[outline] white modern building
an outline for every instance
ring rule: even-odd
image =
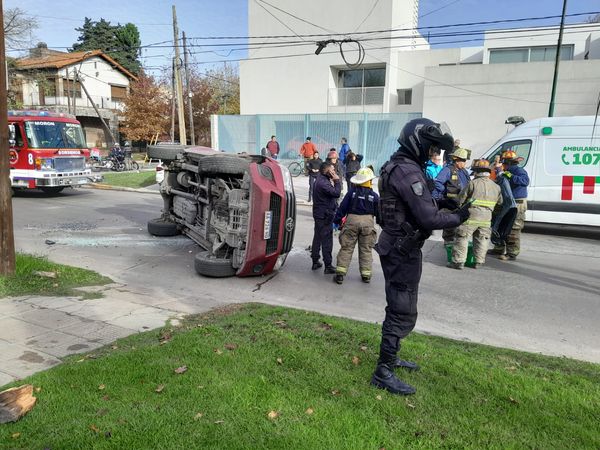
[[[16,74],[12,82],[17,104],[24,109],[47,109],[75,115],[82,125],[86,136],[87,144],[91,147],[108,147],[112,145],[94,108],[96,107],[111,129],[113,136],[118,137],[119,116],[122,110],[122,103],[128,93],[130,82],[137,77],[100,50],[68,53],[50,50],[43,43],[30,50],[30,56],[16,60]],[[89,97],[85,94],[81,82],[88,91]]]
[[[506,117],[518,115],[528,120],[548,115],[548,111],[558,36],[558,27],[507,29],[486,32],[481,46],[471,47],[431,49],[427,41],[417,33],[418,0],[368,2],[357,0],[302,1],[279,0],[274,8],[265,2],[248,0],[249,36],[283,36],[277,39],[257,38],[251,40],[248,58],[240,63],[241,114],[357,113],[417,113],[437,121],[446,121],[463,145],[473,149],[476,155],[485,150],[507,131]],[[566,25],[563,39],[555,111],[556,116],[595,114],[600,92],[600,24]],[[333,38],[342,40],[346,35],[362,40],[366,56],[360,67],[347,67],[337,45],[330,44],[315,56],[316,42]],[[357,54],[351,42],[343,45],[348,63],[356,62]],[[457,36],[444,39],[460,41],[470,38]],[[449,32],[453,29],[443,29],[431,33]]]

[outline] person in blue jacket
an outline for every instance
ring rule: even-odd
[[[316,270],[323,266],[319,261],[321,249],[325,266],[324,274],[335,274],[335,268],[332,263],[333,235],[333,223],[337,208],[337,202],[341,193],[341,179],[336,172],[333,165],[327,161],[321,164],[319,174],[313,186],[313,207],[314,233],[311,250],[312,266],[312,270]]]
[[[435,186],[431,196],[437,200],[445,200],[452,206],[456,201],[460,192],[468,185],[470,178],[468,171],[465,168],[468,157],[468,152],[466,149],[458,148],[451,153],[452,164],[448,165],[441,170],[434,181]],[[443,230],[442,235],[444,241],[444,245],[450,245],[454,242],[455,228],[448,228]],[[457,202],[454,206],[458,207]]]
[[[425,169],[425,174],[428,180],[435,180],[436,178],[443,169],[441,163],[442,162],[441,153],[439,150],[432,150],[430,157],[426,164]]]
[[[350,148],[345,137],[341,137],[341,145],[339,153],[339,159],[341,163],[345,166],[346,162],[346,158],[348,153],[350,150]]]
[[[527,188],[530,182],[528,174],[519,164],[522,161],[513,150],[508,150],[502,153],[502,165],[496,166],[496,179],[502,176],[508,178],[513,196],[517,205],[517,215],[512,227],[511,232],[507,238],[505,244],[494,248],[493,253],[499,254],[499,259],[504,260],[515,260],[520,252],[520,247],[521,231],[524,227],[525,215],[527,208],[527,200],[528,192]]]

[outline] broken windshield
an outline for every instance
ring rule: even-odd
[[[25,121],[25,129],[28,142],[30,148],[75,148],[79,149],[87,147],[81,126],[78,124],[62,122],[46,121]]]

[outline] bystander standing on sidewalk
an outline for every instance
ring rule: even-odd
[[[273,159],[277,159],[280,151],[280,147],[275,135],[273,135],[268,143],[266,144],[266,148]]]
[[[309,183],[308,202],[311,203],[313,195],[314,185],[315,182],[319,173],[320,167],[323,162],[319,156],[319,152],[315,152],[312,159],[307,162],[307,168],[309,176]]]
[[[311,137],[307,137],[300,149],[300,154],[304,159],[304,163],[303,167],[306,174],[308,175],[307,168],[307,164],[310,159],[312,159],[313,155],[317,150],[316,146],[311,142]]]

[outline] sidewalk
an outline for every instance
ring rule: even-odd
[[[59,364],[64,356],[79,353],[89,354],[93,350],[135,333],[162,327],[169,320],[175,322],[184,315],[201,313],[220,305],[217,301],[206,299],[201,302],[190,303],[163,296],[157,298],[145,293],[133,292],[118,284],[94,288],[81,288],[82,291],[100,291],[105,296],[99,299],[83,300],[77,297],[53,297],[29,296],[1,299],[0,306],[0,386]]]

